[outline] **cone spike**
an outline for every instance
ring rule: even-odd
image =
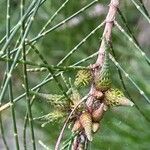
[[[133,106],[134,104],[132,101],[125,97],[121,97],[123,98],[120,98],[119,103],[121,106]]]
[[[85,135],[86,135],[88,140],[91,141],[93,140],[92,135],[92,120],[91,115],[87,112],[83,112],[85,113],[81,114],[80,118],[80,122],[83,127],[85,131]]]
[[[92,130],[95,134],[97,132],[100,126],[99,123],[95,122],[92,124]]]

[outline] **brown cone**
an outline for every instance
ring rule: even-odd
[[[92,116],[93,121],[98,122],[102,119],[104,111],[104,103],[102,103],[99,108],[93,111]]]
[[[73,126],[72,131],[73,132],[74,132],[78,131],[82,129],[82,126],[79,120],[76,120]]]
[[[82,113],[84,114],[81,114],[80,118],[80,122],[83,127],[85,131],[85,133],[89,141],[92,141],[93,137],[92,139],[92,119],[90,113],[86,112]]]

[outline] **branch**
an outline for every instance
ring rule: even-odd
[[[119,0],[111,0],[110,4],[109,5],[109,10],[107,15],[106,18],[105,22],[106,22],[105,28],[103,34],[103,38],[100,46],[99,51],[98,57],[96,63],[97,64],[100,66],[102,66],[102,65],[104,61],[104,54],[106,49],[104,48],[106,48],[105,45],[105,39],[107,43],[111,41],[112,28],[113,28],[115,18],[117,11],[117,9],[119,5]]]
[[[102,38],[102,40],[98,53],[98,57],[96,61],[96,62],[93,67],[95,67],[95,73],[93,74],[97,74],[97,71],[98,73],[100,69],[104,62],[106,47],[105,42],[108,43],[111,41],[111,36],[114,23],[116,14],[117,13],[117,9],[119,5],[119,0],[111,0],[110,4],[109,5],[109,10],[105,20],[105,26]],[[95,92],[96,94],[96,90],[94,86],[95,85],[92,85],[90,90],[89,95],[92,95],[87,99],[86,103],[87,107],[88,105],[89,111],[91,111],[94,97],[93,96]]]
[[[96,67],[95,71],[98,71],[103,64],[104,63],[105,53],[106,49],[105,42],[110,42],[111,38],[111,35],[114,22],[117,11],[117,8],[119,4],[119,0],[111,0],[109,7],[109,9],[105,22],[106,22],[105,27],[103,34],[103,38],[100,46],[97,60],[95,65]],[[65,129],[70,118],[73,113],[78,105],[81,105],[79,104],[83,101],[82,99],[80,103],[79,101],[79,103],[70,114],[67,119],[60,133],[57,141],[55,146],[55,150],[59,150],[60,143],[63,136],[64,130]],[[88,95],[89,95],[87,99],[86,105],[87,103],[88,108],[92,107],[93,101],[93,96],[92,96],[96,91],[96,90],[93,84],[91,85],[91,89]],[[97,68],[98,66],[98,70]],[[90,109],[89,110],[90,112]]]

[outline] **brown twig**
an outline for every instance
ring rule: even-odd
[[[114,23],[116,14],[117,13],[117,9],[119,5],[119,0],[111,0],[110,4],[109,5],[109,10],[105,20],[105,26],[102,38],[102,41],[99,49],[98,56],[98,57],[95,64],[94,63],[95,70],[94,74],[98,74],[96,73],[99,72],[100,69],[104,62],[106,47],[106,46],[105,42],[109,43],[111,40],[111,36]],[[87,99],[86,103],[87,107],[88,105],[89,111],[93,111],[91,109],[93,102],[94,96],[93,98],[92,96]],[[89,93],[91,93],[88,95],[93,95],[93,92],[94,94],[96,90],[94,86],[92,84],[91,89]]]
[[[111,40],[112,29],[114,24],[115,17],[117,12],[117,9],[119,5],[119,0],[111,0],[110,4],[109,5],[109,10],[105,20],[106,24],[105,23],[105,28],[103,33],[103,37],[99,50],[98,58],[97,59],[96,64],[101,65],[103,64],[104,60],[104,55],[106,48],[105,50],[106,46],[105,48],[105,39],[106,41],[106,42],[110,42]]]

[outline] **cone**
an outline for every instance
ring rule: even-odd
[[[92,79],[91,71],[89,70],[79,70],[76,76],[75,82],[74,83],[76,87],[79,87],[82,86],[80,87],[88,85],[91,81]]]
[[[92,139],[92,120],[91,115],[87,112],[83,112],[85,113],[81,114],[80,118],[80,122],[83,127],[85,131],[85,133],[89,141],[92,141],[93,137]]]
[[[92,116],[93,121],[98,122],[102,119],[104,110],[104,103],[102,103],[99,108],[93,111]]]
[[[134,104],[134,103],[125,97],[121,97],[123,98],[120,98],[119,103],[119,105],[124,106],[133,106]]]
[[[72,131],[73,132],[80,131],[82,128],[82,126],[79,120],[76,120],[73,126]]]
[[[99,123],[95,122],[92,124],[92,130],[95,134],[97,132],[100,127]]]
[[[105,99],[104,97],[106,104],[106,105],[111,106],[120,106],[118,105],[123,106],[132,106],[135,104],[133,102],[128,99],[124,96],[123,92],[118,89],[112,89],[111,87],[111,89],[105,92]]]
[[[106,49],[104,56],[104,61],[102,67],[97,69],[96,71],[95,69],[95,74],[94,81],[96,89],[102,91],[107,91],[111,86],[110,70],[109,63],[108,53]]]
[[[108,90],[111,86],[111,81],[109,77],[102,77],[104,78],[99,77],[95,77],[95,86],[97,90],[103,91],[103,92]],[[107,74],[106,76],[108,76]]]

